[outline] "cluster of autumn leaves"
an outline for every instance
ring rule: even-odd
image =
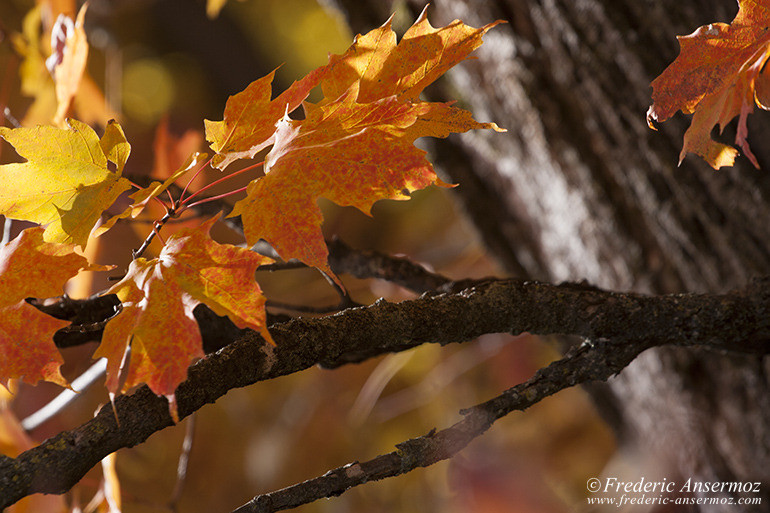
[[[417,137],[440,137],[473,129],[502,130],[493,123],[478,123],[468,112],[449,103],[424,102],[419,98],[423,89],[481,45],[483,35],[499,21],[477,29],[456,21],[443,28],[432,28],[424,12],[398,42],[389,22],[356,39],[351,47],[271,99],[273,73],[259,79],[227,101],[222,121],[205,121],[205,133],[214,155],[210,164],[226,173],[229,164],[265,151],[264,176],[253,180],[231,214],[242,218],[247,248],[217,243],[208,234],[216,218],[173,234],[155,259],[135,258],[122,280],[104,293],[117,295],[123,305],[106,326],[96,357],[107,358],[107,386],[112,395],[144,382],[156,393],[173,399],[175,387],[185,378],[189,363],[203,356],[200,335],[191,310],[201,302],[239,326],[259,331],[268,342],[263,296],[254,278],[256,268],[272,261],[247,249],[263,238],[285,259],[297,259],[339,281],[327,264],[328,253],[321,230],[322,214],[316,202],[321,197],[368,212],[378,199],[407,199],[410,192],[434,184],[442,186],[424,152],[413,145]],[[45,298],[60,295],[65,283],[79,272],[107,269],[90,264],[81,253],[90,237],[105,232],[119,220],[137,216],[146,204],[199,165],[205,156],[196,154],[165,182],[139,188],[121,176],[132,149],[119,123],[109,122],[101,138],[86,123],[61,119],[74,94],[72,77],[83,73],[87,51],[83,24],[84,8],[69,30],[56,65],[61,126],[10,129],[0,126],[0,134],[26,162],[0,166],[0,215],[33,222],[41,226],[27,229],[0,251],[0,384],[16,378],[32,383],[43,379],[66,385],[59,371],[62,360],[52,340],[53,334],[68,323],[47,316],[25,301],[29,297]],[[680,156],[694,151],[715,168],[732,164],[738,150],[710,139],[710,131],[739,115],[737,144],[756,166],[746,140],[746,117],[756,104],[767,109],[770,90],[765,65],[770,54],[770,9],[767,1],[743,0],[733,24],[711,24],[680,38],[681,56],[652,83],[654,102],[647,115],[651,127],[678,112],[695,113]],[[133,186],[132,204],[120,214],[102,223],[103,212]],[[324,96],[318,103],[307,102],[308,93],[319,86]],[[302,106],[303,118],[290,115]]]
[[[423,102],[419,97],[422,90],[480,45],[483,34],[497,23],[477,29],[456,21],[443,28],[432,28],[424,12],[398,43],[389,22],[357,39],[345,53],[337,55],[271,100],[273,73],[258,80],[228,100],[222,121],[205,121],[206,137],[215,153],[211,165],[227,173],[227,166],[238,159],[249,159],[267,148],[263,176],[252,181],[231,215],[241,215],[247,247],[216,243],[208,234],[216,218],[172,234],[156,258],[135,258],[121,280],[104,293],[117,295],[123,305],[109,321],[94,357],[107,358],[107,388],[114,395],[143,382],[172,401],[175,388],[185,378],[189,363],[203,356],[200,334],[191,310],[201,302],[220,315],[227,315],[237,326],[258,331],[269,341],[263,297],[254,277],[256,269],[272,260],[247,249],[261,239],[269,241],[284,259],[297,259],[324,272],[338,281],[327,264],[328,253],[321,230],[322,215],[316,201],[321,197],[368,212],[379,199],[407,199],[410,192],[440,182],[423,152],[412,144],[419,136],[446,137],[449,133],[486,128],[501,131],[494,123],[477,123],[468,112],[447,103]],[[0,134],[25,161],[0,167],[0,215],[41,225],[27,229],[0,251],[0,288],[3,292],[0,308],[0,383],[17,378],[33,383],[42,379],[66,385],[59,371],[62,361],[51,336],[68,323],[45,315],[24,300],[29,297],[45,298],[60,295],[67,280],[81,272],[107,269],[90,264],[81,253],[91,236],[103,234],[120,219],[135,217],[147,203],[200,164],[204,157],[195,155],[169,179],[135,191],[125,211],[102,223],[103,212],[134,185],[122,175],[131,147],[119,123],[109,122],[101,138],[86,124],[70,118],[63,127],[0,128]],[[310,91],[320,86],[324,98],[318,103],[306,102]],[[301,120],[289,116],[300,105],[305,113]]]

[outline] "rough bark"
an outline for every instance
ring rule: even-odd
[[[499,18],[509,22],[488,32],[475,60],[468,61],[431,93],[436,97],[459,97],[481,121],[494,121],[509,130],[508,134],[469,133],[436,144],[434,160],[449,179],[462,185],[454,191],[489,248],[511,274],[555,281],[585,279],[604,288],[653,292],[724,291],[770,269],[770,178],[766,171],[755,171],[744,158],[733,168],[716,172],[692,155],[676,167],[687,120],[682,115],[653,131],[646,126],[644,114],[651,101],[649,83],[678,55],[677,35],[688,34],[701,25],[718,21],[729,22],[738,10],[735,0],[665,0],[654,2],[628,0],[435,0],[428,14],[436,27],[457,18],[477,27]],[[660,475],[708,480],[762,480],[767,495],[770,479],[770,388],[767,359],[659,349],[643,354],[600,394],[625,451],[645,454]],[[347,14],[354,31],[362,32],[382,23],[393,4],[376,0],[341,0],[335,3]],[[750,138],[762,168],[770,169],[770,147],[761,144],[770,132],[766,113],[750,118]],[[409,1],[414,16],[426,2]],[[717,506],[701,506],[703,511],[726,511]]]
[[[598,341],[582,345],[563,360],[537,373],[531,381],[505,392],[500,399],[469,409],[460,423],[419,442],[405,442],[412,450],[427,442],[422,459],[411,452],[399,474],[447,457],[486,430],[495,420],[516,409],[522,409],[557,391],[590,380],[604,379],[622,369],[641,352],[656,345],[703,345],[715,350],[741,351],[758,357],[770,351],[770,280],[757,280],[745,288],[723,295],[680,295],[650,296],[614,293],[579,284],[554,285],[522,280],[483,280],[465,283],[463,290],[432,295],[428,293],[415,300],[394,304],[381,300],[372,305],[317,319],[297,319],[270,327],[276,346],[267,345],[256,332],[248,332],[226,347],[191,366],[187,379],[176,390],[179,419],[218,399],[232,389],[300,371],[314,365],[334,367],[429,343],[449,344],[469,341],[487,333],[566,333]],[[0,510],[33,493],[63,493],[80,480],[88,470],[113,451],[143,443],[151,434],[173,424],[166,399],[153,394],[146,385],[129,395],[118,396],[113,407],[105,405],[93,419],[70,431],[62,432],[13,459],[0,454]],[[337,493],[366,480],[338,484]],[[478,409],[495,415],[467,414]],[[317,495],[305,495],[305,503],[317,499]],[[467,435],[457,440],[456,431]]]

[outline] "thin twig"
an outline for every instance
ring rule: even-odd
[[[335,273],[346,273],[359,278],[375,278],[392,282],[418,293],[439,289],[452,283],[450,279],[433,272],[407,258],[397,257],[374,251],[366,250],[355,250],[339,239],[326,240],[329,251],[329,265]]]
[[[271,272],[278,271],[292,270],[299,269],[304,269],[308,268],[307,264],[295,259],[292,259],[288,261],[282,261],[264,265],[260,266],[257,270],[258,272],[263,271]]]
[[[185,486],[190,455],[195,434],[196,420],[197,415],[193,414],[186,420],[185,434],[178,462],[177,471],[177,479],[168,504],[169,509],[175,513],[178,509],[178,504]]]
[[[0,244],[5,245],[11,240],[12,226],[13,220],[3,216],[3,229],[2,240],[0,240]]]
[[[41,408],[21,421],[22,427],[27,431],[32,431],[58,414],[62,411],[71,403],[78,398],[80,393],[86,390],[106,375],[107,360],[101,357],[76,379],[72,381],[70,389],[65,389],[49,402]]]
[[[169,210],[160,220],[153,224],[153,230],[149,233],[147,237],[143,243],[138,249],[134,251],[132,249],[132,255],[134,261],[141,256],[150,244],[157,234],[159,236],[159,231],[166,222],[173,217],[175,213],[173,210]]]
[[[5,106],[2,110],[4,119],[8,121],[11,124],[13,128],[21,128],[21,123],[14,117],[9,108],[9,107]]]
[[[451,426],[440,431],[433,430],[425,435],[396,444],[397,450],[362,463],[354,462],[332,470],[321,476],[275,491],[257,496],[231,513],[269,513],[289,509],[321,499],[338,496],[353,487],[369,482],[407,473],[419,467],[427,467],[437,462],[451,458],[467,446],[472,440],[486,432],[497,420],[514,411],[522,411],[545,398],[561,390],[587,381],[604,380],[619,372],[641,352],[647,348],[643,345],[618,344],[607,341],[601,341],[593,345],[585,344],[576,347],[564,358],[539,371],[529,380],[506,391],[492,399],[462,411],[463,419]]]

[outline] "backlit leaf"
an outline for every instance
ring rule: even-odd
[[[327,100],[333,101],[346,91],[354,82],[360,82],[359,102],[364,103],[392,95],[402,96],[408,99],[417,99],[421,91],[455,65],[463,60],[475,49],[481,45],[483,34],[502,21],[497,21],[480,28],[473,28],[457,20],[444,27],[436,29],[427,20],[427,5],[415,23],[407,31],[398,44],[389,19],[384,25],[362,36],[357,36],[352,46],[343,55],[331,55],[329,64],[330,70],[322,83],[324,95]]]
[[[343,206],[354,206],[368,214],[374,202],[383,199],[408,199],[411,192],[432,184],[443,185],[422,151],[413,146],[415,139],[426,136],[439,137],[472,129],[491,129],[503,131],[493,123],[478,123],[469,113],[450,104],[421,102],[418,98],[420,91],[481,44],[481,36],[495,23],[476,30],[457,21],[444,28],[434,29],[423,13],[399,44],[388,23],[357,39],[351,48],[341,56],[332,56],[323,72],[322,87],[326,97],[317,105],[305,103],[306,119],[296,121],[288,117],[289,106],[264,140],[274,145],[265,158],[265,176],[252,181],[247,188],[247,198],[236,203],[232,215],[241,215],[247,240],[252,245],[262,238],[271,243],[284,259],[296,258],[333,276],[327,264],[328,254],[321,229],[322,217],[317,201],[321,196]],[[252,118],[244,117],[241,122],[244,127]]]
[[[0,136],[10,143],[27,162],[0,165],[0,214],[10,218],[31,221],[46,226],[44,237],[49,242],[73,243],[80,246],[85,246],[90,232],[104,210],[112,204],[122,192],[130,188],[129,181],[122,177],[119,169],[116,173],[108,169],[108,157],[93,129],[77,120],[69,120],[69,129],[62,129],[48,126],[12,129],[0,126]],[[114,142],[115,132],[113,127],[106,149],[110,159],[115,158],[117,166],[122,166],[126,152],[118,149],[118,143]]]
[[[216,153],[211,163],[215,167],[223,169],[235,160],[253,157],[256,153],[272,144],[275,130],[275,125],[283,116],[286,111],[290,112],[300,105],[319,82],[326,72],[326,66],[315,70],[299,81],[293,83],[289,88],[276,98],[271,100],[274,71],[264,77],[253,82],[243,91],[229,98],[226,104],[223,121],[205,120],[206,139],[211,143],[211,147]]]
[[[73,98],[77,92],[86,67],[89,49],[84,28],[84,20],[88,5],[86,2],[81,8],[74,24],[62,14],[53,27],[52,40],[58,35],[61,39],[61,45],[57,45],[52,41],[53,53],[51,58],[56,58],[56,64],[52,66],[52,73],[54,77],[58,106],[54,118],[54,123],[60,125],[64,120]]]
[[[731,24],[716,23],[701,27],[688,36],[679,36],[680,55],[653,83],[653,104],[647,112],[648,124],[653,128],[653,121],[663,122],[679,110],[687,114],[694,113],[691,125],[685,134],[680,163],[689,151],[698,154],[716,169],[733,164],[737,152],[735,148],[714,141],[709,134],[718,125],[721,131],[734,117],[739,116],[736,144],[757,168],[758,164],[747,143],[747,116],[752,112],[755,103],[764,109],[768,108],[762,97],[768,89],[768,77],[762,71],[770,55],[770,8],[766,1],[750,0],[739,0],[739,11]]]
[[[108,358],[107,387],[113,395],[144,382],[157,394],[167,396],[173,404],[173,394],[178,384],[186,378],[188,365],[203,356],[201,336],[192,312],[197,304],[204,303],[219,315],[227,315],[238,327],[254,329],[271,341],[266,325],[263,296],[254,279],[256,268],[272,261],[250,250],[212,241],[208,234],[215,218],[194,229],[184,229],[171,236],[158,257],[151,260],[139,258],[132,262],[125,277],[107,292],[117,294],[122,303],[122,311],[108,322],[99,348],[94,356]],[[127,348],[131,346],[129,367],[125,369]],[[121,388],[121,372],[125,372],[125,382]]]
[[[73,246],[44,242],[42,227],[25,229],[20,235],[0,249],[0,355],[0,383],[6,384],[9,378],[20,378],[32,385],[42,379],[63,385],[67,385],[58,370],[63,361],[52,339],[53,334],[69,323],[46,315],[25,301],[29,297],[45,298],[62,295],[65,282],[83,269],[97,269],[89,265],[85,258],[73,252]]]
[[[188,158],[186,162],[162,183],[154,181],[147,187],[139,190],[130,196],[133,203],[121,213],[114,216],[106,221],[94,231],[94,236],[99,236],[114,226],[119,219],[124,219],[129,217],[136,218],[144,209],[147,204],[154,198],[159,196],[180,178],[199,165],[201,161],[207,157],[207,154],[196,152]]]
[[[122,172],[127,161],[131,151],[131,147],[127,140],[124,132],[121,126],[114,120],[110,120],[105,128],[105,132],[99,142],[101,148],[108,161],[115,163],[119,172]]]

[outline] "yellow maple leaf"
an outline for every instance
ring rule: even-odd
[[[99,226],[94,232],[94,236],[98,237],[113,227],[118,220],[130,217],[135,218],[141,213],[149,202],[160,195],[165,191],[175,182],[180,178],[199,165],[201,161],[207,159],[207,154],[203,153],[195,152],[174,172],[163,182],[154,181],[147,187],[139,190],[131,195],[132,204],[119,214],[112,217]]]
[[[0,136],[10,143],[27,162],[0,165],[0,182],[4,183],[0,191],[0,214],[10,218],[31,221],[46,226],[44,237],[47,242],[73,243],[84,248],[91,231],[104,210],[112,204],[120,194],[131,187],[129,181],[121,176],[121,170],[114,172],[108,168],[108,160],[117,159],[114,163],[121,168],[127,155],[116,131],[110,131],[110,140],[102,147],[96,133],[87,125],[76,120],[68,120],[69,129],[46,126],[12,129],[0,126]]]

